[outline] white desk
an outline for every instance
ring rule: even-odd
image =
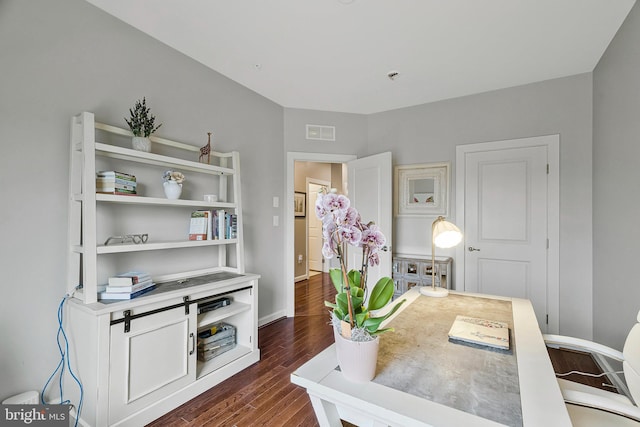
[[[496,426],[505,425],[479,416],[374,382],[363,384],[353,383],[345,379],[337,368],[334,344],[298,369],[291,376],[291,382],[306,388],[321,426],[341,426],[340,418],[361,426]],[[501,298],[452,292],[458,295],[468,295],[510,301],[512,306],[513,326],[513,337],[516,343],[518,381],[523,427],[539,426],[550,427],[572,426],[570,421],[532,306],[528,300],[512,298]],[[408,300],[401,308],[406,311],[417,298],[428,298],[419,294],[417,290],[413,289],[402,296]],[[392,323],[401,310],[388,321],[397,329],[402,326]]]

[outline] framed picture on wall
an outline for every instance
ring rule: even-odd
[[[294,192],[294,217],[306,217],[306,193],[302,192]]]
[[[395,194],[394,212],[396,216],[435,216],[440,215],[447,216],[449,208],[449,188],[450,162],[445,162],[437,163],[410,165],[395,167]]]

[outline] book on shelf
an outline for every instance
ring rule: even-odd
[[[118,189],[136,192],[136,185],[127,184],[110,182],[105,182],[96,180],[96,189],[103,189],[107,191],[113,191]]]
[[[138,196],[137,192],[133,191],[134,192],[123,190],[119,190],[105,191],[99,190],[97,189],[96,193],[107,194],[117,195],[134,196]]]
[[[138,183],[134,180],[127,180],[118,178],[102,177],[96,177],[96,184],[115,186],[125,186],[136,187]]]
[[[139,296],[147,293],[155,289],[156,287],[155,283],[152,283],[146,287],[135,292],[110,292],[106,291],[98,294],[98,300],[129,300],[135,298]]]
[[[125,173],[124,172],[114,171],[100,171],[96,173],[97,177],[117,178],[130,181],[136,181],[136,177],[134,175]]]
[[[207,228],[206,239],[208,240],[212,240],[213,238],[213,222],[214,212],[212,211],[207,211],[208,216],[207,221]]]
[[[135,284],[127,285],[116,285],[118,286],[111,285],[107,285],[104,291],[107,292],[125,293],[127,292],[132,293],[144,289],[153,283],[151,279],[148,279]]]
[[[237,214],[227,213],[226,216],[226,223],[227,229],[226,233],[225,238],[230,239],[238,238],[237,237]]]
[[[199,210],[191,213],[191,217],[189,231],[189,240],[207,240],[207,230],[209,222],[209,211]]]
[[[150,280],[151,280],[150,274],[146,272],[136,271],[131,271],[123,273],[108,278],[108,286],[129,286],[133,285]]]
[[[127,186],[121,185],[115,184],[117,185],[101,185],[97,184],[96,187],[96,192],[117,192],[115,191],[133,194],[137,194],[136,187]]]
[[[509,350],[509,331],[508,324],[505,322],[475,318],[466,316],[458,315],[455,320],[448,334],[450,340],[455,341],[505,350]]]
[[[221,209],[216,211],[216,216],[217,220],[216,223],[217,223],[215,239],[225,239],[224,235],[226,226],[225,223],[226,223],[225,219],[225,211]]]

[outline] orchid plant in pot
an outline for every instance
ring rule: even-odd
[[[325,301],[325,305],[332,309],[332,321],[336,343],[338,361],[342,371],[346,378],[357,381],[369,381],[374,377],[379,343],[379,334],[394,330],[391,328],[381,328],[382,322],[394,314],[405,301],[404,299],[394,305],[391,309],[385,310],[392,299],[394,291],[393,279],[386,277],[380,277],[368,296],[367,282],[368,268],[379,264],[379,251],[384,247],[386,240],[385,236],[373,222],[365,223],[345,195],[321,192],[316,200],[315,210],[317,217],[323,221],[323,256],[328,259],[337,257],[340,267],[330,270],[330,276],[337,292],[334,302]],[[345,256],[348,245],[361,248],[362,252],[361,270],[354,269],[348,270]],[[381,316],[376,313],[385,311]]]

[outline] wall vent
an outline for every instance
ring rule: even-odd
[[[314,125],[306,124],[306,139],[313,140],[331,141],[335,141],[335,126]]]

